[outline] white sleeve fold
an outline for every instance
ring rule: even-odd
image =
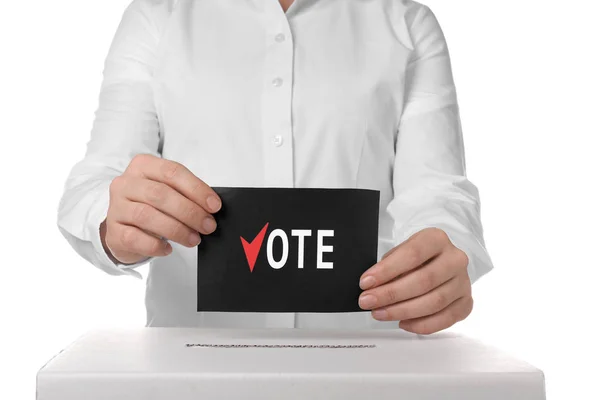
[[[465,252],[469,258],[468,270],[472,283],[494,268],[485,246],[480,213],[480,202],[478,190],[467,178],[461,123],[447,44],[437,19],[428,7],[422,6],[409,26],[414,49],[407,67],[405,101],[396,143],[396,155],[393,178],[394,198],[387,209],[395,219],[394,235],[397,243],[401,243],[413,234],[428,227],[435,227],[444,230],[454,245]]]
[[[138,154],[151,154],[159,156],[160,132],[151,82],[161,28],[169,2],[160,0],[133,0],[123,14],[105,61],[98,105],[85,157],[73,167],[67,179],[58,210],[58,227],[72,247],[85,259],[102,270],[113,275],[142,276],[134,269],[150,260],[145,260],[139,264],[125,266],[113,263],[104,250],[100,239],[99,228],[106,216],[109,204],[109,186],[113,179],[124,172],[132,158]]]

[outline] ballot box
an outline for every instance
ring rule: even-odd
[[[536,400],[545,398],[544,377],[541,371],[480,342],[452,333],[442,333],[430,336],[419,336],[396,330],[346,331],[319,331],[295,329],[238,330],[173,328],[144,328],[128,330],[107,330],[90,332],[71,344],[42,367],[37,376],[37,400],[163,400],[255,399],[266,400],[334,399],[421,400],[457,399],[466,400]]]

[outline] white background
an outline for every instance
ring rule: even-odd
[[[450,46],[461,105],[469,176],[480,187],[487,244],[497,268],[475,285],[475,309],[470,319],[454,328],[503,349],[545,370],[548,396],[550,400],[600,398],[597,381],[599,357],[597,324],[600,290],[599,232],[600,186],[598,152],[600,145],[600,44],[599,3],[594,0],[522,0],[518,2],[469,0],[428,0],[428,4],[440,20]],[[127,277],[109,277],[82,261],[59,234],[55,222],[57,206],[68,170],[84,153],[96,107],[104,57],[128,0],[78,1],[3,1],[0,8],[0,128],[1,147],[0,246],[0,399],[34,399],[36,372],[43,364],[82,333],[99,326],[144,326],[143,282]]]

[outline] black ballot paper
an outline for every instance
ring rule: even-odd
[[[198,266],[197,311],[242,312],[351,312],[362,311],[358,305],[360,275],[377,262],[379,203],[380,191],[361,189],[231,188],[215,187],[222,201],[222,208],[215,216],[217,228],[213,234],[203,236],[198,248]]]

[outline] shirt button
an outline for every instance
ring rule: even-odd
[[[283,143],[283,137],[280,135],[278,135],[273,137],[273,143],[276,147],[280,147]]]
[[[272,82],[273,86],[275,87],[279,87],[283,84],[283,80],[280,78],[275,78]]]
[[[285,35],[282,33],[280,33],[275,36],[275,41],[278,43],[282,43],[285,39]]]

